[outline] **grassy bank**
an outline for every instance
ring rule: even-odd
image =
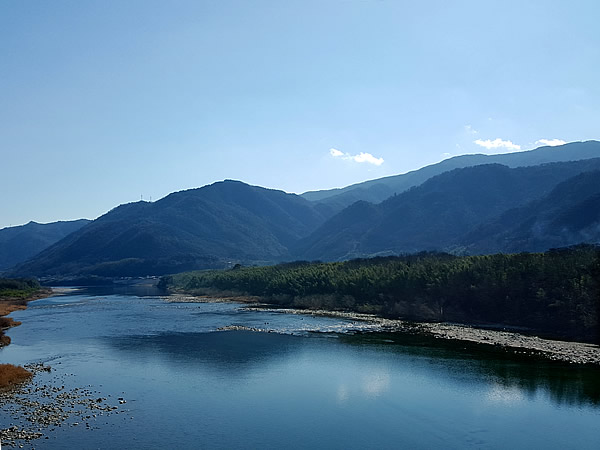
[[[32,373],[22,367],[9,364],[0,364],[0,389],[9,387],[27,380],[31,378]]]
[[[539,253],[504,254],[460,257],[446,254],[426,253],[408,256],[366,259],[335,263],[299,262],[266,267],[236,268],[225,271],[190,272],[162,278],[159,285],[171,291],[199,295],[220,292],[232,295],[258,296],[262,301],[284,307],[349,311],[379,314],[383,317],[423,321],[452,322],[471,325],[514,328],[549,337],[597,343],[600,339],[599,324],[600,302],[600,248],[596,246],[580,246]]]
[[[5,330],[11,327],[20,325],[20,322],[15,321],[11,318],[5,316],[15,311],[25,309],[28,302],[48,296],[53,292],[49,289],[40,287],[39,283],[35,280],[23,279],[8,279],[0,278],[0,348],[10,344],[10,338],[4,334]],[[8,364],[0,364],[0,388],[5,388],[30,378],[32,374],[24,368]]]

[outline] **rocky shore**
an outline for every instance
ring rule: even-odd
[[[87,430],[99,429],[100,421],[114,414],[126,414],[130,412],[121,408],[126,402],[124,398],[113,399],[110,395],[105,397],[98,391],[83,387],[69,388],[65,387],[65,375],[60,376],[55,374],[51,377],[44,377],[46,381],[41,380],[43,374],[51,374],[56,372],[49,366],[39,363],[24,366],[33,374],[33,380],[6,390],[0,391],[0,401],[1,417],[4,422],[11,420],[7,427],[0,430],[0,441],[4,447],[24,448],[25,446],[33,448],[33,441],[39,439],[50,439],[55,430],[65,427],[80,427]]]
[[[233,302],[237,303],[258,304],[264,305],[263,304],[260,297],[252,296],[241,296],[243,295],[228,296],[192,295],[176,293],[161,297],[165,302],[172,303],[229,303]]]
[[[269,311],[288,314],[312,315],[333,317],[345,319],[353,322],[352,326],[345,329],[346,332],[384,332],[416,334],[431,336],[437,339],[443,339],[468,342],[503,350],[512,353],[546,358],[550,360],[576,364],[600,365],[600,346],[586,343],[547,339],[510,330],[494,330],[458,324],[417,322],[382,318],[374,315],[351,312],[320,310],[309,310],[274,308],[269,304],[260,303],[260,299],[256,297],[204,296],[196,296],[176,294],[164,298],[170,302],[236,302],[249,304],[244,309],[251,310]],[[272,331],[267,328],[249,329],[249,331],[267,332]],[[221,328],[227,330],[239,329],[236,325]]]
[[[290,314],[304,314],[342,318],[356,323],[355,330],[361,332],[386,332],[428,335],[438,339],[444,339],[469,342],[502,349],[508,352],[526,355],[539,356],[552,360],[575,364],[583,364],[600,365],[600,346],[593,344],[546,339],[513,331],[499,330],[493,330],[464,325],[440,323],[414,322],[382,318],[373,315],[347,312],[320,310],[281,309],[265,307],[245,307],[248,309],[276,312]]]

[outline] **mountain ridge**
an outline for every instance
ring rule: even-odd
[[[462,155],[449,158],[437,163],[398,175],[394,175],[352,184],[346,187],[327,190],[308,191],[300,195],[306,199],[313,202],[325,204],[337,211],[359,199],[378,203],[395,194],[399,194],[410,188],[421,184],[431,177],[454,169],[486,164],[497,163],[513,168],[531,166],[554,162],[562,162],[589,159],[600,157],[600,142],[593,140],[567,143],[557,146],[545,146],[530,150],[495,155],[475,154]]]
[[[12,227],[6,227],[0,230],[0,271],[5,270],[34,256],[46,248],[62,239],[69,234],[92,222],[86,218],[72,221],[60,221],[42,224],[32,221],[26,224]]]
[[[435,250],[470,253],[538,248],[525,243],[532,242],[530,225],[536,221],[527,212],[535,211],[541,217],[547,217],[556,205],[563,205],[554,218],[546,220],[555,242],[571,245],[573,239],[560,239],[560,228],[587,242],[595,242],[597,217],[586,211],[599,209],[594,186],[595,174],[583,178],[588,184],[572,184],[570,202],[561,201],[554,189],[572,177],[600,169],[600,158],[595,158],[512,168],[498,163],[480,164],[446,170],[377,203],[359,200],[335,214],[332,204],[308,201],[301,196],[231,180],[220,181],[202,187],[174,192],[155,202],[136,202],[119,205],[92,222],[55,242],[29,261],[22,261],[8,273],[18,276],[125,276],[158,275],[196,269],[230,267],[235,264],[262,265],[297,259],[342,260],[352,258]],[[567,144],[562,150],[548,147],[526,152],[526,156],[512,156],[513,163],[547,157],[553,152],[565,158],[600,150],[600,141]],[[580,149],[576,153],[564,151],[571,148]],[[429,175],[426,168],[421,169],[421,175]],[[375,185],[372,192],[384,192]],[[548,195],[556,196],[544,202]]]
[[[153,203],[137,202],[118,206],[79,231],[72,234],[42,252],[36,259],[15,268],[14,273],[37,276],[70,273],[110,276],[123,275],[154,275],[187,268],[224,267],[232,260],[247,263],[265,263],[281,261],[289,257],[288,245],[305,235],[326,219],[309,202],[294,194],[248,185],[239,181],[227,180],[202,187],[173,193]]]
[[[295,248],[299,259],[338,260],[379,255],[409,253],[432,250],[455,250],[460,246],[458,239],[470,230],[508,211],[548,195],[558,184],[581,173],[600,169],[600,158],[597,159],[514,168],[496,164],[474,166],[446,172],[431,178],[424,183],[377,204],[357,202],[331,218],[309,236],[301,240]]]

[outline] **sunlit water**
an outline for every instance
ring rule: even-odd
[[[32,302],[27,310],[11,315],[24,324],[8,332],[14,343],[0,351],[0,361],[20,364],[43,361],[55,368],[54,375],[38,374],[39,381],[61,373],[71,386],[88,386],[103,393],[126,398],[125,413],[104,418],[95,430],[66,426],[48,433],[49,439],[34,441],[35,448],[356,448],[553,448],[600,449],[600,371],[535,361],[509,359],[504,355],[428,339],[379,334],[318,333],[314,330],[339,331],[351,327],[347,320],[244,310],[242,305],[227,303],[169,303],[156,296],[80,293]],[[229,324],[269,329],[286,334],[216,330]],[[0,412],[0,427],[15,421]]]

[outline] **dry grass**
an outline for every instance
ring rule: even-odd
[[[22,296],[0,295],[0,348],[9,344],[11,341],[9,337],[4,335],[4,330],[8,328],[20,325],[22,322],[15,321],[11,318],[3,317],[15,311],[26,309],[28,301],[34,300],[46,297],[52,295],[52,290],[47,288],[43,288],[36,291],[28,293],[28,296],[24,297]]]
[[[14,311],[21,310],[25,309],[27,307],[24,305],[18,305],[11,302],[5,302],[1,300],[0,301],[0,316],[4,316],[9,314]]]
[[[28,301],[44,297],[51,294],[51,290],[46,289],[33,293],[27,298],[0,297],[0,348],[11,343],[10,337],[4,335],[2,330],[14,326],[20,325],[20,322],[12,320],[12,318],[4,317],[14,311],[26,309],[26,305]],[[7,388],[19,383],[26,381],[32,377],[32,373],[22,367],[9,364],[0,364],[0,389]]]
[[[14,311],[25,309],[27,307],[24,305],[11,303],[13,302],[9,300],[0,300],[0,348],[10,344],[11,338],[5,335],[3,330],[11,327],[20,325],[22,322],[15,321],[11,318],[6,317],[2,317]]]
[[[8,328],[20,325],[22,323],[11,318],[5,317],[0,317],[0,329]]]
[[[0,388],[6,388],[25,381],[31,378],[32,374],[28,371],[22,367],[9,364],[0,364]]]

